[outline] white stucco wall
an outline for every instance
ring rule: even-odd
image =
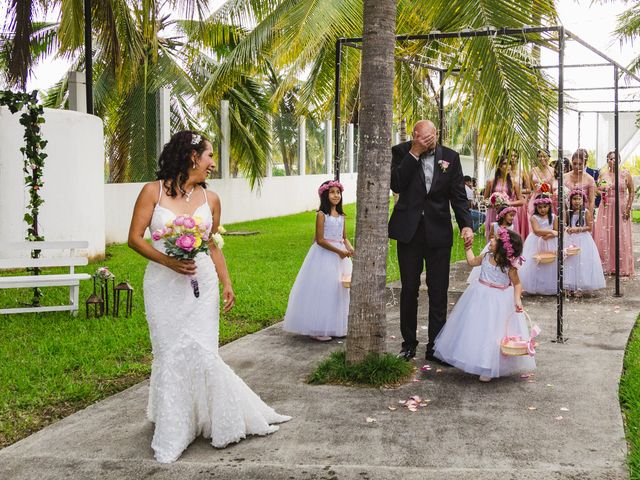
[[[207,188],[218,193],[221,199],[222,211],[221,223],[226,224],[291,214],[318,208],[317,189],[322,182],[332,178],[330,174],[264,178],[261,188],[251,191],[248,181],[242,178],[235,178],[224,180],[209,180]],[[105,184],[105,219],[107,243],[126,243],[129,225],[135,201],[143,185],[142,183],[130,183],[126,184]],[[344,186],[343,203],[355,203],[357,174],[341,174],[340,179]]]
[[[43,175],[44,185],[41,191],[44,202],[40,209],[39,227],[46,240],[55,241],[85,240],[89,242],[88,256],[93,257],[103,256],[105,248],[104,195],[104,145],[102,120],[97,117],[72,111],[45,108],[45,122],[42,126],[43,137],[48,141],[45,151],[47,155]],[[26,233],[26,225],[22,220],[28,203],[28,192],[24,185],[23,158],[20,149],[24,144],[24,128],[19,123],[20,112],[12,115],[6,107],[0,107],[0,198],[0,238],[5,242],[22,241]]]

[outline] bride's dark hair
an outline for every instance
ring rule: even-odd
[[[168,195],[175,198],[179,192],[184,193],[184,185],[189,176],[189,170],[192,166],[191,154],[195,151],[199,156],[203,153],[207,146],[208,139],[195,131],[185,130],[175,133],[164,147],[159,157],[158,164],[158,169],[156,173],[156,179],[163,181],[163,185],[168,189]],[[206,183],[202,182],[198,184],[206,189]]]

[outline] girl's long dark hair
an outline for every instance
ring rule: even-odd
[[[501,269],[503,272],[507,269],[511,267],[511,263],[507,256],[507,252],[500,237],[496,236],[496,249],[494,255],[494,259],[496,263]],[[514,258],[522,255],[523,245],[522,239],[519,234],[510,230],[506,230],[509,236],[509,240],[512,246]]]
[[[492,184],[492,188],[491,193],[495,192],[496,185],[501,173],[507,173],[505,178],[507,186],[507,192],[509,197],[511,198],[513,190],[513,186],[510,171],[510,162],[506,157],[502,156],[499,160],[497,165]],[[500,165],[506,161],[506,172],[501,172]]]
[[[184,186],[189,176],[189,170],[192,166],[191,156],[194,151],[199,155],[203,153],[207,146],[208,139],[194,131],[186,130],[175,133],[164,147],[159,157],[158,164],[158,169],[156,173],[156,179],[162,180],[165,188],[168,189],[167,195],[171,197],[175,197],[180,193],[184,193]],[[206,183],[202,181],[199,185],[206,188]],[[200,140],[194,144],[194,140]]]
[[[581,227],[586,225],[585,212],[585,206],[584,197],[581,193],[576,193],[571,195],[569,199],[569,207],[566,214],[567,215],[566,219],[566,223],[568,226],[572,226],[570,222],[574,213],[572,202],[572,197],[579,196],[583,198],[583,203],[578,213],[578,219],[575,226]]]
[[[330,215],[332,206],[329,200],[329,192],[330,188],[325,190],[324,190],[320,196],[320,205],[318,210],[325,214]],[[342,204],[342,194],[340,201],[336,206],[336,211],[341,215],[345,215],[343,211]],[[321,184],[321,186],[326,185],[333,180],[327,180]]]

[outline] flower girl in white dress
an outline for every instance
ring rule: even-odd
[[[280,415],[262,401],[221,359],[218,352],[219,296],[218,282],[222,283],[225,313],[233,307],[235,299],[223,254],[213,241],[209,242],[209,253],[200,253],[192,260],[180,260],[166,254],[163,241],[159,239],[150,244],[144,238],[146,229],[153,231],[164,228],[179,215],[199,216],[203,224],[216,231],[219,225],[221,209],[218,195],[205,189],[206,181],[214,166],[212,144],[196,132],[184,131],[175,134],[164,148],[159,159],[158,181],[145,184],[136,202],[129,232],[129,246],[150,260],[144,276],[144,296],[146,317],[149,327],[153,352],[153,360],[149,391],[147,417],[156,424],[151,446],[158,462],[167,463],[174,462],[199,434],[211,439],[212,446],[221,448],[251,435],[265,435],[276,431],[278,427],[272,424],[288,421],[291,417]],[[200,295],[196,298],[190,278],[197,275]],[[191,198],[197,206],[195,210]]]
[[[521,286],[516,267],[521,263],[522,241],[518,234],[505,228],[499,228],[496,237],[491,239],[488,253],[476,257],[470,248],[465,251],[468,264],[474,266],[480,265],[481,269],[479,280],[469,285],[454,307],[444,327],[436,338],[434,356],[468,373],[479,375],[479,381],[488,382],[493,378],[536,369],[533,356],[506,356],[501,354],[500,343],[506,333],[524,338],[529,338],[527,322],[524,317],[521,300]]]
[[[316,231],[314,241],[298,273],[290,294],[283,327],[285,331],[309,336],[317,341],[328,341],[335,337],[342,337],[346,335],[349,306],[349,290],[342,281],[350,281],[351,267],[351,256],[355,253],[346,235],[345,218],[342,208],[342,197],[343,185],[338,181],[325,181],[319,188],[320,206],[316,216]]]
[[[598,250],[591,234],[593,224],[590,210],[585,208],[586,198],[583,190],[572,190],[569,195],[569,209],[566,214],[567,234],[565,251],[567,254],[564,265],[564,287],[570,295],[581,296],[583,292],[587,292],[605,288],[606,283]]]
[[[491,239],[496,238],[498,229],[501,227],[514,231],[514,220],[517,214],[518,210],[514,207],[508,205],[504,205],[501,207],[497,208],[496,221],[491,224],[491,232],[489,236],[489,241],[480,253],[481,256],[489,251],[489,247]],[[467,283],[470,283],[478,280],[480,273],[481,266],[479,265],[474,267],[468,276]]]
[[[550,195],[539,194],[534,201],[534,214],[530,217],[531,231],[524,244],[522,255],[526,260],[519,272],[523,290],[528,294],[553,295],[557,293],[557,269],[556,254],[558,246],[558,217],[552,213],[552,200]]]

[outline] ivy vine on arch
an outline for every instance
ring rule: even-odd
[[[43,106],[37,101],[37,90],[30,93],[5,90],[0,92],[0,106],[7,106],[12,114],[21,112],[20,123],[24,128],[24,137],[25,144],[19,149],[23,155],[23,168],[25,185],[29,192],[29,203],[23,219],[27,225],[27,233],[25,239],[29,241],[44,241],[44,236],[40,234],[38,227],[38,218],[40,207],[44,202],[40,194],[40,190],[43,185],[42,174],[44,167],[44,162],[47,156],[44,152],[47,142],[42,136],[41,125],[45,122]],[[42,295],[41,289],[35,287],[33,291],[32,306],[39,306]],[[34,259],[39,257],[40,250],[32,250],[31,255]],[[27,269],[37,276],[40,272],[40,268]]]
[[[23,167],[25,186],[29,188],[29,203],[23,218],[27,225],[27,234],[25,239],[29,241],[39,241],[44,240],[44,236],[40,235],[38,227],[38,213],[43,202],[40,191],[44,183],[41,176],[47,154],[43,151],[47,144],[41,134],[41,124],[45,123],[43,106],[37,101],[37,90],[30,93],[5,90],[0,92],[0,106],[7,106],[12,114],[22,111],[20,123],[24,128],[24,137],[25,145],[19,149],[23,155]]]

